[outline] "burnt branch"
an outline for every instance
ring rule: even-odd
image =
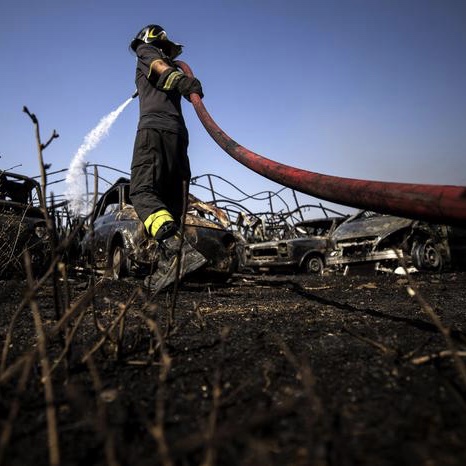
[[[31,298],[30,305],[33,316],[34,323],[36,330],[38,352],[40,359],[42,374],[42,382],[44,385],[44,394],[46,406],[47,434],[49,453],[49,462],[51,466],[58,466],[60,463],[60,458],[57,423],[52,382],[49,376],[50,372],[50,363],[47,354],[47,341],[42,322],[37,301]],[[33,285],[33,279],[30,261],[29,254],[26,254],[27,278],[28,284],[31,288]]]

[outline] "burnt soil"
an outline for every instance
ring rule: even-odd
[[[408,293],[408,278],[395,275],[236,275],[226,283],[185,283],[178,291],[173,325],[166,336],[171,294],[165,293],[153,298],[140,291],[142,281],[134,278],[118,281],[96,278],[96,292],[92,292],[89,277],[74,278],[69,284],[73,313],[61,332],[56,332],[57,316],[52,283],[40,287],[35,300],[47,338],[46,349],[50,366],[59,359],[67,333],[71,345],[67,355],[52,372],[53,399],[46,404],[42,374],[45,362],[39,358],[33,316],[34,302],[20,309],[26,290],[25,281],[9,280],[0,282],[0,343],[5,356],[5,341],[14,312],[20,310],[11,332],[0,391],[0,413],[3,465],[47,465],[50,451],[58,452],[61,465],[376,465],[466,465],[466,386],[460,372],[465,367],[448,356],[448,343],[426,311],[433,310],[448,330],[454,348],[464,352],[466,344],[466,272],[453,273],[412,275],[416,296]],[[55,449],[49,447],[53,413],[56,421],[58,444]],[[18,363],[24,355],[34,356],[32,366]],[[63,302],[67,288],[60,281],[58,294]],[[88,303],[78,300],[93,295]],[[26,383],[21,391],[21,375]]]

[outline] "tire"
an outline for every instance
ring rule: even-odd
[[[442,270],[444,261],[439,247],[432,238],[425,240],[421,240],[414,243],[411,254],[413,265],[420,271],[433,271],[438,272]]]
[[[110,257],[110,275],[112,279],[117,280],[128,276],[131,268],[131,263],[127,256],[124,249],[119,243],[113,246]]]
[[[303,264],[303,269],[305,273],[314,275],[317,274],[322,274],[324,268],[324,264],[322,259],[319,255],[313,254],[308,256],[305,260]]]

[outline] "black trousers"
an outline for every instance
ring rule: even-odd
[[[163,209],[168,210],[178,223],[181,218],[183,206],[183,181],[189,182],[191,174],[189,161],[187,153],[188,139],[186,135],[157,129],[148,128],[138,130],[135,140],[131,169],[130,198],[140,219],[144,222],[148,216],[157,211]]]

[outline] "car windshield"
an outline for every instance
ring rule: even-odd
[[[295,225],[294,229],[297,237],[319,237],[328,235],[330,229],[332,225],[332,221],[317,221],[313,222],[306,222]]]
[[[0,176],[0,200],[27,205],[40,206],[38,186],[32,179],[25,179],[2,173]]]

